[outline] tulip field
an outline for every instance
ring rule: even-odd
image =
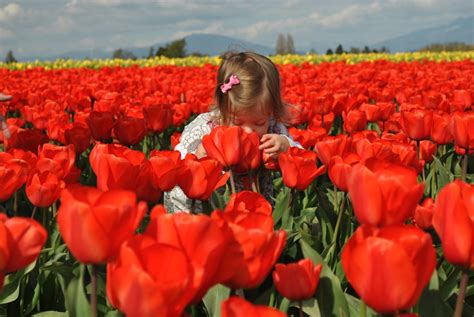
[[[175,149],[185,125],[212,106],[218,58],[124,61],[70,61],[0,64],[0,92],[14,97],[1,103],[0,164],[0,316],[220,316],[224,317],[273,316],[420,316],[425,317],[474,316],[474,52],[434,54],[368,54],[356,56],[272,56],[280,72],[283,99],[290,104],[289,133],[303,148],[293,147],[271,160],[259,151],[259,136],[237,127],[217,126],[202,142],[208,156],[199,159],[191,153],[183,157]],[[192,201],[191,209],[170,214],[164,206],[164,195],[178,185]],[[268,201],[259,190],[258,174],[269,169],[275,190]],[[244,188],[238,191],[233,183],[236,176],[244,179]]]

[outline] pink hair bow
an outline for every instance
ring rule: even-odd
[[[220,88],[223,94],[224,93],[225,93],[232,88],[233,84],[234,85],[240,84],[240,81],[236,74],[234,74],[230,76],[228,83],[224,84],[221,85]]]

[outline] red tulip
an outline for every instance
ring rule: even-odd
[[[236,212],[245,213],[249,212],[254,213],[260,213],[266,215],[272,215],[272,207],[270,203],[260,194],[255,192],[249,191],[242,191],[236,194],[232,194],[226,206],[225,211],[228,212]]]
[[[5,266],[1,270],[5,272],[12,272],[27,266],[35,260],[39,255],[47,238],[47,232],[39,223],[32,219],[17,217],[7,219],[5,218],[0,219],[1,222],[0,227],[4,227],[6,230],[6,240],[2,239],[3,243],[7,242],[8,250],[8,260],[4,262]],[[2,246],[0,250],[5,248]],[[2,231],[0,230],[0,236]]]
[[[192,271],[186,254],[180,249],[167,244],[159,243],[147,236],[136,236],[122,244],[117,259],[107,265],[106,291],[108,299],[113,306],[118,308],[128,316],[160,316],[167,317],[180,316],[185,308],[180,301],[181,297],[187,290],[192,280]]]
[[[8,154],[4,153],[10,157],[6,162],[0,163],[0,182],[2,185],[2,189],[0,192],[0,201],[5,201],[9,199],[16,191],[20,189],[25,182],[26,178],[27,167],[25,162],[20,160],[16,160]]]
[[[432,227],[432,221],[434,210],[434,202],[432,198],[426,198],[421,205],[418,205],[415,211],[413,219],[416,226],[417,226],[422,229],[428,229]]]
[[[334,95],[328,92],[324,92],[320,93],[313,92],[309,94],[309,100],[312,111],[316,114],[323,115],[327,114],[332,111],[335,101]]]
[[[245,172],[256,169],[260,166],[261,158],[261,152],[259,149],[259,138],[257,133],[247,133],[239,126],[233,126],[229,127],[225,126],[220,126],[213,129],[210,134],[203,137],[202,143],[208,156],[218,161],[222,166],[234,169],[238,172]]]
[[[77,125],[65,130],[65,136],[66,144],[74,144],[74,149],[76,154],[80,154],[89,148],[91,139],[91,134],[89,128],[85,127],[81,125]]]
[[[115,135],[121,144],[126,145],[134,145],[139,143],[142,141],[146,134],[145,122],[144,119],[137,118],[133,117],[123,117],[117,121],[115,125],[113,130]]]
[[[53,204],[59,197],[64,186],[65,186],[64,182],[53,173],[48,171],[43,172],[33,172],[28,178],[26,182],[26,194],[31,203],[35,206],[40,207],[47,207]]]
[[[185,294],[182,295],[180,301],[183,307],[190,303],[196,303],[200,301],[210,287],[216,284],[224,282],[234,275],[238,268],[236,259],[241,258],[242,254],[240,247],[234,239],[232,232],[227,226],[221,226],[207,215],[193,215],[185,213],[167,214],[161,214],[159,211],[158,214],[152,214],[150,222],[144,235],[150,236],[159,243],[167,244],[180,249],[185,253],[191,266],[193,274],[190,284]]]
[[[73,145],[63,146],[59,146],[47,143],[43,145],[39,150],[38,159],[48,159],[36,164],[36,168],[42,171],[48,170],[54,172],[59,178],[63,178],[70,173],[75,165],[76,156]]]
[[[352,110],[347,113],[343,112],[344,126],[344,130],[348,132],[346,133],[353,134],[359,131],[365,130],[367,125],[367,118],[364,112],[360,110],[356,109],[355,109],[353,110]]]
[[[469,112],[457,112],[452,114],[450,125],[450,131],[454,138],[454,141],[457,146],[470,150],[474,149],[474,110]]]
[[[360,106],[360,110],[364,111],[368,122],[375,122],[380,121],[382,116],[380,107],[379,106],[375,104],[364,103]]]
[[[173,110],[171,104],[160,104],[156,105],[152,105],[143,107],[143,112],[147,128],[155,132],[159,133],[163,131],[171,125],[173,124]]]
[[[12,134],[11,138],[9,141],[9,148],[16,148],[35,153],[38,153],[38,147],[43,144],[49,141],[49,137],[40,130],[34,129],[32,130],[23,130],[16,133]]]
[[[114,116],[112,112],[106,112],[92,111],[86,121],[90,129],[93,139],[104,142],[110,139],[112,134],[112,130],[114,126]]]
[[[246,207],[240,206],[233,206],[224,212],[218,211],[214,211],[211,216],[215,220],[222,225],[227,224],[231,229],[235,239],[240,246],[243,252],[243,257],[233,259],[239,265],[233,276],[222,284],[226,285],[232,288],[253,288],[259,285],[266,277],[283,250],[286,240],[286,233],[283,229],[277,232],[273,232],[273,219],[268,209],[259,207],[255,210],[250,210]]]
[[[272,276],[275,286],[280,294],[293,301],[301,301],[307,299],[312,298],[315,292],[319,282],[320,275],[322,268],[322,264],[320,264],[315,267],[311,259],[303,259],[295,263],[286,264],[276,264],[275,269]]]
[[[73,186],[64,190],[61,196],[61,205],[58,211],[57,221],[61,235],[69,249],[76,259],[83,263],[99,264],[111,260],[118,252],[120,245],[134,234],[146,211],[146,204],[142,202],[137,204],[136,194],[132,192],[123,190],[112,190],[103,192],[93,187]]]
[[[181,165],[181,156],[180,152],[176,151],[152,151],[149,161],[152,167],[154,180],[155,184],[159,187],[161,191],[169,191],[175,187],[178,181],[178,176],[180,171]]]
[[[289,132],[292,137],[295,141],[300,143],[303,147],[307,149],[314,146],[318,140],[319,140],[323,137],[327,136],[327,132],[325,129],[321,128],[316,128],[316,130],[312,130],[308,129],[303,130],[297,129],[293,127],[289,127]]]
[[[141,170],[141,166],[146,160],[145,154],[139,151],[132,150],[126,147],[116,144],[96,144],[90,154],[89,159],[92,169],[97,177],[97,188],[101,190],[118,189],[136,190],[139,175]]]
[[[436,154],[437,149],[437,145],[434,143],[428,140],[424,140],[420,142],[420,150],[419,148],[420,154],[420,159],[421,161],[422,159],[423,163],[429,163],[433,161]]]
[[[222,173],[222,167],[216,160],[209,158],[198,159],[194,154],[188,154],[182,162],[182,167],[179,175],[178,184],[187,196],[192,199],[199,199],[204,200],[209,198],[216,189],[225,185],[229,176],[227,173]]]
[[[386,227],[379,229],[366,225],[361,225],[347,242],[342,252],[342,267],[349,282],[366,304],[380,313],[393,313],[410,308],[415,305],[424,288],[429,281],[436,265],[436,253],[430,235],[415,227],[398,225]]]
[[[454,90],[453,93],[452,105],[456,110],[463,111],[470,107],[472,104],[472,96],[469,90]]]
[[[315,148],[316,154],[317,152],[318,157],[325,166],[329,165],[331,158],[336,155],[341,156],[350,148],[350,141],[347,135],[341,134],[334,137],[330,136],[316,143]]]
[[[304,190],[311,184],[316,177],[322,174],[326,171],[326,166],[317,167],[317,155],[313,152],[300,149],[296,147],[292,147],[285,153],[280,153],[278,160],[281,170],[284,184],[289,187],[299,190]]]
[[[254,305],[248,302],[244,299],[236,296],[232,296],[226,300],[222,302],[221,309],[221,317],[247,317],[251,316],[258,317],[283,317],[288,316],[274,308],[269,307],[260,305]]]
[[[425,140],[430,138],[433,121],[433,113],[432,111],[416,108],[409,110],[401,110],[401,122],[403,130],[411,139],[416,140]]]
[[[365,165],[361,163],[353,166],[350,174],[347,179],[348,192],[351,199],[355,214],[359,223],[380,226],[384,226],[404,223],[409,216],[412,215],[424,191],[424,184],[417,181],[417,174],[415,170],[399,164],[370,159],[365,162]]]
[[[448,113],[442,112],[433,112],[433,120],[431,132],[431,140],[439,145],[451,143],[453,141],[453,137],[450,130],[450,123],[451,117]]]
[[[442,242],[443,253],[447,261],[453,264],[466,268],[474,269],[474,219],[473,215],[474,207],[474,185],[463,182],[458,179],[444,187],[439,191],[434,208],[434,213],[432,222],[434,227]]]
[[[347,184],[347,175],[349,175],[353,165],[357,164],[360,160],[360,158],[357,154],[353,153],[348,153],[343,156],[335,156],[332,158],[328,168],[328,175],[330,179],[339,190],[346,192],[348,191]]]
[[[176,146],[180,143],[181,135],[183,133],[176,131],[171,135],[171,141],[170,139],[171,145],[171,149],[174,150]]]

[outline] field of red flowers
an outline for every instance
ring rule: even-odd
[[[13,95],[13,100],[0,103],[0,114],[5,117],[0,134],[0,284],[0,314],[11,316],[121,316],[335,316],[473,316],[474,305],[474,62],[390,62],[381,60],[350,65],[343,62],[278,66],[281,73],[284,99],[293,105],[291,134],[305,149],[292,148],[274,161],[263,160],[257,138],[236,127],[215,129],[204,143],[209,157],[198,159],[191,154],[182,159],[174,149],[184,125],[200,113],[209,111],[215,85],[216,66],[188,67],[171,66],[47,70],[36,68],[20,71],[0,70],[0,91]],[[202,213],[168,213],[163,206],[163,194],[177,185],[194,201],[202,201]],[[272,171],[275,193],[272,204],[264,199],[252,178],[265,168]],[[248,173],[248,188],[237,193],[232,185],[233,171]]]

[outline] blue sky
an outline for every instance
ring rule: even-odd
[[[80,49],[102,48],[111,50],[121,47],[144,47],[177,39],[193,33],[215,33],[234,37],[274,47],[278,33],[292,33],[297,50],[308,50],[314,47],[319,53],[342,42],[344,47],[369,45],[422,28],[447,24],[460,17],[474,15],[474,0],[365,0],[361,1],[341,0],[322,1],[298,0],[281,1],[275,0],[220,0],[201,0],[197,1],[173,0],[138,0],[134,1],[114,0],[31,0],[14,1],[0,0],[0,60],[10,48],[16,56],[49,55]]]

